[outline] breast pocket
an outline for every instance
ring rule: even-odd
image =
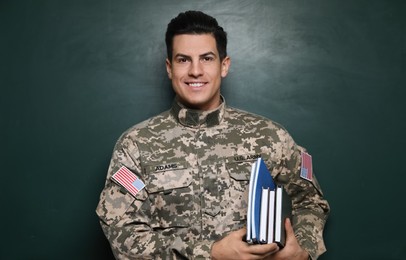
[[[232,219],[235,221],[245,221],[246,219],[248,204],[248,191],[249,183],[251,168],[253,161],[230,162],[225,164],[225,170],[229,176],[229,180],[230,184],[225,194],[227,199],[225,200],[227,204],[227,208],[232,209]]]
[[[252,167],[253,163],[256,161],[256,157],[252,159],[249,159],[237,161],[233,161],[229,160],[225,165],[225,166],[230,178],[230,187],[228,190],[228,207],[231,207],[233,210],[233,221],[246,221],[248,205],[248,199],[249,185]],[[268,168],[272,171],[271,164],[269,160],[269,156],[265,155],[260,156],[266,161]]]
[[[192,180],[192,172],[187,169],[174,169],[171,170],[147,173],[146,180],[146,188],[151,207],[151,227],[156,228],[181,227],[186,227],[190,225],[190,220],[193,209],[193,192],[191,184]]]

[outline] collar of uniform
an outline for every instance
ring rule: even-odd
[[[183,125],[188,127],[197,128],[204,126],[209,127],[215,126],[219,124],[224,114],[225,106],[225,99],[221,96],[222,103],[216,109],[208,111],[204,111],[191,109],[187,108],[176,100],[173,103],[171,110],[172,115]]]

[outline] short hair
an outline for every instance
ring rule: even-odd
[[[216,41],[216,45],[221,61],[227,56],[227,33],[223,29],[218,23],[216,19],[200,11],[187,11],[181,13],[176,17],[171,20],[167,27],[165,38],[168,59],[172,61],[173,41],[174,36],[184,34],[212,34]]]

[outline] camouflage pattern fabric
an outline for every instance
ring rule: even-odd
[[[209,259],[212,244],[232,231],[242,228],[246,225],[248,187],[251,165],[259,156],[263,157],[277,183],[284,184],[287,192],[291,197],[293,214],[292,220],[296,236],[301,246],[315,259],[325,251],[322,233],[329,210],[329,206],[323,195],[315,177],[312,182],[300,178],[301,153],[303,149],[296,144],[286,130],[279,125],[268,119],[226,106],[223,98],[223,103],[214,111],[196,111],[184,108],[175,101],[170,110],[134,126],[122,135],[115,146],[108,172],[106,183],[96,210],[105,234],[117,259]],[[123,188],[111,181],[111,177],[121,166],[125,166],[145,182],[146,187],[134,197]]]

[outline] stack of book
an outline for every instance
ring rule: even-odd
[[[267,167],[262,158],[258,158],[253,164],[252,167],[249,188],[249,196],[247,216],[247,234],[246,239],[248,243],[277,243],[280,248],[284,247],[285,243],[285,231],[284,220],[291,215],[291,202],[283,187],[275,184],[271,175]]]

